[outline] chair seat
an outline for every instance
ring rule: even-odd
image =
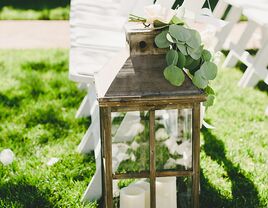
[[[73,27],[78,26],[88,28],[88,27],[92,28],[96,28],[114,30],[120,30],[122,31],[124,25],[127,21],[128,20],[126,17],[116,16],[108,16],[98,15],[84,11],[77,11],[73,13],[74,17],[70,20],[70,26]]]
[[[78,27],[80,28],[72,28],[71,31],[71,45],[81,45],[90,47],[91,46],[96,46],[104,48],[121,48],[125,46],[125,36],[124,32],[107,30],[103,29],[93,28],[82,28]]]
[[[102,68],[102,67],[118,50],[111,51],[111,50],[98,49],[88,48],[76,47],[72,47],[70,50],[70,70],[75,72],[81,75],[91,76],[91,77]]]

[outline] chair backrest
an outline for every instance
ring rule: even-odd
[[[128,18],[128,14],[135,9],[139,8],[136,3],[138,1],[138,4],[143,10],[144,4],[143,0],[98,0],[72,0],[71,5],[70,25],[71,39],[70,62],[69,73],[70,78],[75,81],[79,81],[79,78],[86,80],[84,75],[93,77],[94,73],[98,71],[120,50],[125,47],[125,36],[123,27]]]
[[[183,5],[182,3],[182,7],[183,7],[188,10],[196,14],[199,14],[206,0],[184,0]]]
[[[159,4],[163,6],[164,7],[168,8],[172,8],[175,3],[175,0],[156,0],[156,4]]]

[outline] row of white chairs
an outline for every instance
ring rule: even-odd
[[[238,61],[240,61],[247,66],[246,70],[238,84],[241,87],[252,87],[256,86],[259,81],[263,81],[268,85],[268,72],[267,68],[268,64],[268,59],[266,58],[268,51],[268,0],[257,0],[253,1],[249,0],[220,0],[217,5],[214,11],[214,15],[219,18],[223,16],[227,9],[230,4],[232,6],[226,18],[230,22],[226,28],[218,35],[220,36],[218,44],[222,46],[226,39],[224,38],[229,36],[234,26],[239,20],[242,14],[247,17],[248,21],[245,29],[239,38],[238,42],[231,42],[230,47],[230,51],[222,67],[234,67]],[[247,44],[251,39],[258,28],[260,28],[262,33],[261,47],[260,48],[255,56],[250,55],[246,50]],[[268,106],[265,113],[268,115]]]

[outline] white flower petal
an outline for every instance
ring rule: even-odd
[[[14,159],[14,154],[11,149],[4,149],[0,154],[0,161],[1,161],[3,165],[8,165],[12,163]]]
[[[151,24],[155,21],[157,20],[162,22],[168,24],[171,20],[176,14],[177,11],[170,9],[165,8],[158,4],[153,4],[155,5],[152,5],[145,7],[145,11],[147,23]]]
[[[161,5],[157,4],[153,4],[153,5],[146,6],[145,9],[145,13],[147,17],[157,16],[161,11],[162,7],[161,9]]]
[[[58,158],[52,157],[54,158],[50,158],[48,162],[46,164],[49,166],[51,166],[57,163],[60,159]]]

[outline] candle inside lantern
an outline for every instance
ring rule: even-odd
[[[133,187],[138,187],[144,190],[145,192],[145,208],[150,208],[150,183],[143,181],[137,181],[137,182],[130,184],[130,186],[128,187],[135,186]]]
[[[162,177],[156,179],[156,208],[161,208],[165,207],[172,208],[176,208],[177,206],[176,179],[176,177]]]
[[[122,188],[120,191],[120,208],[145,208],[145,191],[141,188],[134,186],[127,186],[129,187]]]

